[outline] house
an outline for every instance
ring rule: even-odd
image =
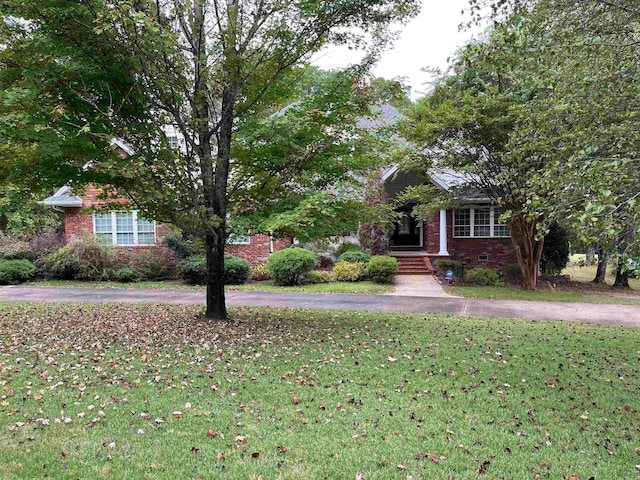
[[[399,208],[399,219],[389,237],[390,254],[398,258],[402,273],[430,273],[434,271],[433,262],[440,258],[456,260],[470,267],[484,266],[498,269],[517,262],[515,251],[510,238],[509,226],[499,223],[500,211],[485,195],[466,191],[461,199],[461,208],[442,210],[426,222],[420,222],[411,215],[412,203]],[[88,187],[81,197],[74,194],[69,186],[64,186],[41,203],[64,211],[66,240],[84,234],[94,234],[115,245],[133,248],[151,248],[162,244],[162,239],[173,230],[171,226],[145,219],[136,211],[112,211],[104,212],[91,210],[101,204],[99,187]],[[397,166],[392,166],[382,172],[386,195],[390,199],[411,185],[418,185],[429,182],[446,191],[452,191],[464,183],[465,179],[452,171],[434,169],[424,174],[399,172]],[[241,235],[234,234],[228,239],[227,252],[249,261],[252,266],[266,262],[270,254],[292,244],[292,238],[278,239],[267,234]],[[381,104],[375,117],[362,119],[359,124],[364,127],[373,129],[392,125],[403,117],[392,105]],[[114,139],[111,144],[118,154],[124,157],[133,153],[130,147],[118,139]],[[168,136],[169,143],[179,148],[178,138]]]
[[[434,261],[441,258],[459,261],[470,268],[477,267],[503,268],[507,265],[517,263],[515,249],[511,241],[509,226],[500,222],[500,210],[482,192],[464,191],[464,196],[458,199],[460,207],[455,209],[442,209],[426,222],[421,222],[411,215],[411,211],[415,204],[408,204],[398,209],[400,215],[393,232],[389,235],[390,254],[398,258],[402,273],[426,273],[433,270]],[[399,172],[397,166],[392,166],[382,173],[387,198],[392,198],[404,190],[407,186],[419,185],[429,182],[450,193],[464,183],[465,179],[451,170],[431,170],[424,175],[410,172]]]

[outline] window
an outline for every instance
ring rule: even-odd
[[[97,212],[93,214],[94,228],[94,232],[96,236],[106,243],[110,243],[116,245],[155,245],[156,241],[155,234],[155,222],[138,216],[138,211],[112,211],[110,212]]]
[[[454,218],[453,233],[454,237],[508,237],[510,234],[509,227],[505,224],[498,223],[501,212],[499,208],[490,206],[477,207],[464,209],[454,211]]]
[[[179,145],[177,136],[168,136],[167,139],[167,144],[168,148],[173,150],[177,149]]]
[[[250,234],[248,231],[247,234],[243,235],[232,233],[228,235],[227,242],[228,244],[235,245],[243,244],[246,245],[250,244]]]

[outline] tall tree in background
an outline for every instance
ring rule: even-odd
[[[0,107],[0,134],[18,150],[36,147],[23,163],[3,156],[0,177],[28,178],[38,171],[43,182],[76,180],[114,186],[118,195],[127,195],[147,216],[172,223],[205,241],[207,262],[207,318],[226,319],[223,278],[224,250],[231,196],[244,175],[233,157],[235,132],[254,116],[264,118],[282,106],[299,74],[297,67],[328,43],[368,46],[371,61],[390,38],[389,25],[417,14],[418,0],[339,0],[330,2],[246,0],[136,0],[129,2],[50,0],[39,1],[4,0],[1,33],[6,48],[0,53],[0,82],[3,92]],[[135,152],[125,160],[108,151],[110,138],[122,137]],[[312,163],[317,152],[299,144],[300,154],[286,157]],[[170,126],[179,134],[182,149],[170,149],[165,127]],[[263,171],[280,168],[262,164]],[[93,159],[89,169],[81,167]],[[335,107],[326,104],[325,112]]]

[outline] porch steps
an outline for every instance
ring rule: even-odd
[[[435,273],[435,270],[428,256],[406,256],[398,255],[394,257],[397,259],[399,268],[398,274],[417,275],[431,275]]]

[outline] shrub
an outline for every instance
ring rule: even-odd
[[[343,262],[356,263],[360,263],[367,264],[372,256],[368,253],[360,250],[349,250],[338,257],[338,261]]]
[[[566,230],[556,222],[552,222],[549,227],[549,231],[544,238],[543,249],[541,257],[541,271],[546,275],[556,275],[561,273],[568,263],[570,250],[568,236]]]
[[[271,277],[269,270],[265,264],[259,264],[252,268],[250,277],[252,280],[259,281],[269,280]]]
[[[29,240],[32,258],[37,260],[42,259],[60,249],[65,245],[65,238],[64,234],[54,231],[49,232],[32,236]]]
[[[333,258],[330,254],[322,253],[318,255],[318,262],[319,262],[318,266],[322,268],[329,268],[333,266],[335,262]]]
[[[317,264],[317,257],[313,252],[297,247],[291,247],[273,253],[269,258],[266,265],[270,272],[272,278],[276,284],[285,285],[294,285],[298,283],[301,277],[313,269]]]
[[[329,272],[321,270],[313,270],[304,275],[305,282],[311,284],[328,283],[332,280]]]
[[[469,284],[473,285],[484,286],[496,286],[501,285],[498,274],[495,270],[488,268],[483,267],[479,267],[469,271],[466,275],[466,280]]]
[[[377,283],[392,283],[394,275],[398,273],[398,264],[397,259],[389,256],[379,255],[372,256],[366,270],[366,275],[373,281]]]
[[[131,268],[120,268],[120,269],[116,270],[115,274],[115,278],[118,282],[127,283],[134,282],[139,280],[138,274]]]
[[[224,278],[225,284],[243,284],[247,282],[251,271],[249,262],[245,259],[241,259],[232,255],[226,254],[224,258]]]
[[[190,256],[178,263],[177,268],[178,275],[185,283],[195,285],[200,284],[204,284],[206,280],[206,260],[204,256]]]
[[[522,282],[522,272],[520,266],[516,264],[511,264],[504,267],[502,273],[507,280],[511,282]]]
[[[343,242],[345,243],[340,244],[336,250],[335,253],[336,258],[340,257],[343,254],[348,251],[362,251],[361,247],[353,243],[347,242]]]
[[[177,271],[180,278],[186,283],[194,285],[201,285],[206,284],[206,258],[203,256],[190,256],[180,262],[177,267]],[[250,269],[249,263],[245,260],[229,255],[225,255],[225,263],[224,267],[225,271],[224,278],[225,284],[238,284],[245,283],[249,277]]]
[[[34,264],[28,260],[24,259],[18,259],[16,260],[11,260],[0,262],[0,284],[5,285],[11,285],[20,283],[32,279],[36,273],[36,268]]]
[[[7,260],[22,259],[28,259],[32,258],[31,247],[27,242],[11,237],[10,237],[5,239],[0,247],[0,257]]]
[[[168,248],[175,253],[178,258],[183,259],[193,254],[194,250],[193,246],[189,243],[183,239],[182,235],[176,232],[172,232],[164,237],[162,241],[162,245]]]
[[[348,262],[340,261],[334,267],[332,271],[332,277],[334,281],[349,282],[356,282],[362,278],[365,270],[365,266],[364,263],[352,263]]]
[[[113,268],[118,261],[113,246],[101,242],[95,237],[74,238],[70,243],[50,256],[47,261],[47,266],[53,276],[65,279],[94,280],[109,280],[113,273]]]
[[[441,275],[444,275],[447,270],[452,270],[455,276],[462,276],[462,266],[461,262],[453,260],[447,259],[439,259],[435,261],[435,265]]]
[[[130,252],[127,256],[127,266],[131,268],[144,280],[159,280],[172,277],[175,267],[175,259],[170,249],[165,247],[157,247],[150,250]]]

